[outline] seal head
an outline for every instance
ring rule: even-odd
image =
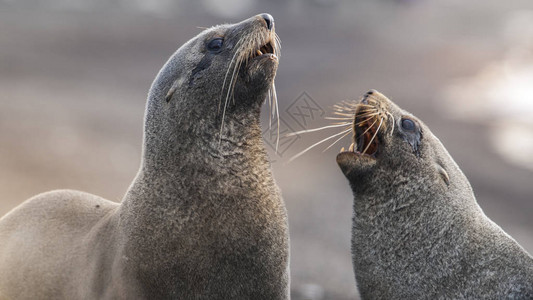
[[[220,25],[206,30],[182,46],[173,54],[155,79],[149,94],[149,100],[147,104],[145,134],[145,144],[146,150],[163,148],[160,142],[165,143],[179,132],[187,133],[208,131],[213,133],[204,142],[219,142],[226,137],[235,138],[231,123],[237,119],[242,124],[249,124],[259,118],[260,108],[269,93],[273,91],[273,85],[279,61],[279,41],[275,32],[273,17],[267,14],[261,14],[236,24]]]
[[[354,212],[352,232],[352,250],[354,271],[361,295],[364,299],[403,298],[407,299],[420,298],[525,298],[533,296],[533,260],[520,246],[499,227],[486,217],[477,203],[469,182],[441,143],[421,120],[399,107],[379,92],[372,90],[363,96],[362,100],[351,108],[354,115],[352,144],[347,151],[337,154],[337,163],[348,180],[354,195]]]

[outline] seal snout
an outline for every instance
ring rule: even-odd
[[[340,115],[346,115],[345,112],[350,110],[353,114],[352,124],[353,142],[349,147],[347,152],[357,154],[352,158],[361,159],[364,157],[365,162],[368,159],[376,159],[383,142],[379,136],[385,131],[390,119],[393,119],[392,115],[387,109],[386,105],[383,100],[384,95],[373,89],[365,93],[359,103],[355,104],[351,104],[351,107],[346,107]],[[344,148],[342,148],[340,153],[344,152]]]
[[[263,13],[259,15],[264,21],[268,30],[272,30],[274,26],[274,19],[270,14],[266,13]]]
[[[264,13],[256,16],[256,21],[258,18],[265,28],[266,26],[267,32],[264,32],[264,29],[259,31],[262,37],[253,36],[252,39],[255,40],[259,40],[259,43],[253,42],[250,44],[256,44],[251,53],[250,59],[253,59],[257,57],[268,57],[272,60],[277,58],[279,54],[280,47],[279,38],[276,34],[274,28],[274,19],[269,13]]]

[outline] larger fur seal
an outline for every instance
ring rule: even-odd
[[[0,294],[9,299],[287,299],[289,294],[288,248],[288,227],[285,207],[273,178],[263,144],[259,121],[260,109],[272,86],[278,65],[278,48],[271,15],[262,14],[233,25],[223,25],[208,29],[182,46],[161,69],[149,92],[145,117],[143,156],[140,170],[120,205],[92,195],[75,191],[55,191],[35,196],[0,219]]]
[[[347,111],[355,112],[353,121],[354,139],[349,151],[338,154],[337,163],[349,181],[354,195],[354,210],[352,234],[353,266],[359,290],[363,299],[533,299],[533,258],[497,225],[487,218],[477,203],[469,182],[441,143],[423,122],[411,114],[403,110],[377,91],[369,91],[358,105],[346,106]]]

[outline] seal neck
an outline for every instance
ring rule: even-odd
[[[130,188],[124,197],[123,202],[145,203],[141,205],[175,206],[186,197],[193,199],[223,198],[225,193],[235,196],[238,189],[245,191],[256,190],[267,195],[275,185],[271,172],[267,154],[263,145],[259,121],[260,105],[251,109],[247,108],[240,111],[234,111],[225,117],[224,126],[220,129],[220,116],[207,114],[200,105],[187,107],[186,114],[182,114],[183,109],[163,107],[168,103],[160,100],[163,94],[159,89],[152,89],[146,109],[142,160],[140,169]],[[198,197],[198,193],[206,197]],[[219,189],[212,186],[219,185]]]
[[[222,128],[222,112],[217,109],[218,97],[206,95],[205,89],[197,89],[186,87],[180,88],[169,102],[165,98],[171,85],[176,82],[180,83],[180,72],[174,65],[172,57],[156,78],[149,92],[145,116],[142,160],[140,170],[122,201],[121,218],[127,236],[144,238],[132,238],[131,244],[139,245],[146,238],[165,237],[156,241],[172,249],[173,240],[168,238],[179,228],[179,221],[188,219],[189,213],[195,214],[199,211],[203,212],[193,220],[199,224],[210,224],[214,215],[226,215],[235,216],[236,212],[254,209],[260,211],[280,206],[281,201],[271,173],[267,154],[263,144],[259,121],[262,101],[258,101],[261,93],[252,93],[257,99],[236,99],[236,103],[227,108]],[[163,229],[169,235],[156,233]],[[209,95],[219,95],[212,91]]]

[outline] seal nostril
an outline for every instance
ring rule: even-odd
[[[266,23],[267,28],[271,31],[274,26],[274,20],[273,18],[270,14],[264,13],[260,15],[264,20]]]

